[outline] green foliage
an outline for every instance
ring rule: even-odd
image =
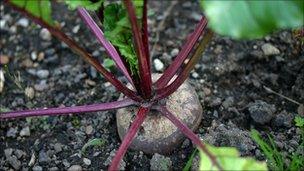
[[[21,8],[24,8],[26,11],[35,16],[42,19],[44,21],[51,25],[54,25],[54,22],[51,15],[52,11],[51,10],[51,0],[45,0],[41,1],[37,0],[9,0],[9,2]]]
[[[295,125],[301,128],[303,128],[304,126],[304,118],[299,116],[296,116],[294,120],[295,121]]]
[[[99,9],[99,7],[103,4],[104,0],[98,0],[95,2],[93,2],[89,0],[65,0],[65,2],[69,7],[70,9],[74,10],[78,7],[80,6],[86,8],[87,10],[91,10],[94,11],[98,9]]]
[[[100,138],[97,138],[89,140],[84,146],[83,146],[81,150],[82,154],[84,154],[86,152],[87,148],[91,146],[95,147],[99,147],[103,146],[106,142],[106,141]]]
[[[115,67],[115,64],[113,60],[108,58],[107,58],[103,60],[103,66],[108,69],[111,69],[114,65]]]
[[[230,36],[234,38],[257,38],[261,37],[278,29],[291,28],[299,27],[303,25],[304,18],[304,4],[302,0],[274,1],[263,1],[229,0],[225,1],[217,0],[210,1],[205,0],[201,0],[201,4],[209,20],[209,24],[212,29],[216,32],[223,35]]]
[[[302,153],[300,152],[304,145],[304,142],[301,143],[295,153],[289,156],[284,156],[278,151],[273,139],[269,136],[268,135],[269,144],[262,139],[260,135],[257,131],[253,129],[251,132],[251,136],[258,145],[267,159],[267,161],[268,165],[271,170],[284,170],[289,171],[302,170],[300,169],[304,167],[304,157]],[[291,163],[287,165],[284,161],[285,157],[286,158],[290,159]],[[302,133],[302,139],[304,138]]]
[[[194,157],[195,157],[198,151],[196,148],[192,153],[184,168],[183,167],[183,171],[189,171],[191,169]]]
[[[261,162],[257,161],[252,158],[248,157],[240,157],[239,153],[237,149],[233,147],[216,147],[206,144],[206,146],[210,153],[213,154],[220,165],[224,170],[259,170],[264,171],[262,170],[267,170],[267,166],[265,162]],[[200,165],[199,170],[218,170],[218,168],[212,164],[211,160],[201,149],[200,151]]]
[[[114,3],[107,5],[104,10],[104,19],[103,24],[105,36],[115,47],[117,47],[120,53],[125,59],[129,65],[131,70],[132,74],[137,74],[138,68],[138,62],[132,39],[132,32],[130,23],[128,17],[127,19],[127,14],[126,10],[122,4]],[[141,9],[139,4],[135,4],[137,11]]]

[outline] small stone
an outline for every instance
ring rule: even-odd
[[[47,170],[51,171],[59,171],[59,168],[57,167],[52,167]]]
[[[273,120],[272,121],[273,126],[280,127],[291,127],[292,125],[293,120],[294,116],[293,115],[286,112],[287,111],[282,111],[282,112],[276,115],[275,116]]]
[[[77,25],[72,29],[73,33],[76,33],[74,34],[78,33],[79,29],[80,29],[80,25]]]
[[[199,76],[200,75],[196,72],[193,72],[192,75],[193,78],[198,78]]]
[[[17,158],[16,156],[10,156],[7,160],[10,165],[16,170],[19,170],[21,167],[21,163]]]
[[[28,166],[33,166],[35,164],[36,158],[35,153],[32,153],[31,158],[28,164]]]
[[[205,96],[209,96],[211,94],[211,90],[209,88],[205,87],[204,86],[203,91],[205,95]]]
[[[175,48],[170,52],[170,54],[173,58],[174,57],[178,55],[179,51],[179,49]]]
[[[50,159],[49,158],[47,154],[44,150],[41,150],[39,153],[39,157],[38,155],[39,159],[38,157],[39,163],[45,163],[49,162]]]
[[[21,137],[26,136],[30,136],[30,130],[29,126],[27,126],[23,128],[20,132],[20,136],[23,136]]]
[[[62,144],[58,143],[55,143],[54,145],[54,149],[56,153],[58,153],[62,151]]]
[[[263,53],[264,51],[264,55],[269,56],[273,55],[277,55],[280,54],[280,50],[272,45],[273,44],[267,43],[263,45],[262,44],[262,48],[261,46]]]
[[[43,168],[40,166],[35,166],[31,169],[34,171],[43,171]]]
[[[48,77],[49,75],[49,71],[47,70],[38,70],[36,73],[36,74],[40,79],[44,79]]]
[[[93,128],[90,124],[89,126],[86,126],[85,131],[87,135],[91,135],[93,132]]]
[[[248,110],[252,119],[257,123],[260,124],[264,124],[269,122],[272,118],[275,111],[275,107],[274,106],[267,103],[261,100],[258,100],[253,103],[249,104],[249,106]]]
[[[35,95],[35,91],[34,88],[30,87],[26,87],[25,89],[25,93],[26,97],[30,98],[28,99],[33,99]]]
[[[24,27],[28,27],[29,25],[29,20],[26,18],[22,18],[17,21],[17,25]]]
[[[198,13],[193,11],[194,12],[192,12],[190,17],[196,21],[200,21],[202,17],[202,15]]]
[[[158,71],[162,71],[164,69],[164,65],[161,60],[157,59],[156,58],[153,62],[156,70]]]
[[[0,64],[3,64],[4,65],[9,63],[9,57],[6,55],[0,55]]]
[[[166,157],[161,155],[157,153],[156,154],[155,153],[150,161],[150,170],[170,170],[170,169],[172,166],[172,162],[169,157]]]
[[[31,58],[34,62],[36,60],[38,56],[36,51],[33,51],[31,54]]]
[[[43,91],[49,88],[49,85],[45,82],[47,81],[43,80],[38,84],[35,84],[34,86],[35,90],[39,91]]]
[[[111,164],[112,160],[116,153],[115,149],[114,151],[113,149],[110,153],[110,154],[106,160],[105,160],[103,164],[106,166],[109,166]],[[124,160],[122,159],[119,164],[118,170],[125,170],[126,164]]]
[[[41,61],[44,59],[45,55],[43,52],[40,52],[38,55],[38,59],[36,60]]]
[[[90,164],[91,166],[91,160],[87,158],[83,158],[83,160],[84,164],[89,166]]]
[[[6,134],[7,137],[10,137],[15,138],[18,131],[17,132],[17,128],[10,127]]]
[[[92,86],[96,86],[96,82],[90,79],[86,79],[85,82],[86,85]]]
[[[73,165],[66,171],[82,171],[82,167],[79,165]]]
[[[44,29],[41,29],[40,34],[39,33],[40,38],[46,41],[50,41],[51,39],[51,34],[46,28],[42,28]]]
[[[5,153],[6,158],[8,158],[12,155],[13,149],[12,148],[8,148],[4,150],[4,155]]]
[[[24,151],[17,149],[14,151],[15,156],[19,159],[26,155],[26,153]]]
[[[226,98],[222,104],[222,106],[226,109],[227,109],[233,105],[234,103],[234,98],[233,97],[230,97]]]
[[[64,160],[63,158],[62,163],[65,167],[70,167],[70,163],[65,159]]]

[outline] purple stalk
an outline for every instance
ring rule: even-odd
[[[114,158],[113,159],[111,164],[108,170],[111,171],[118,170],[118,167],[120,162],[127,150],[130,145],[136,134],[143,122],[146,116],[150,109],[150,107],[140,107],[136,116],[132,124],[124,138]]]
[[[148,9],[147,8],[147,4],[148,0],[144,0],[143,4],[143,8],[142,25],[142,36],[143,44],[145,48],[145,52],[148,59],[149,59],[148,61],[148,65],[150,72],[151,70],[151,64],[149,50],[149,41],[148,28],[147,17],[147,13]]]
[[[121,108],[136,104],[136,102],[132,100],[127,98],[122,100],[118,101],[96,104],[79,106],[67,107],[57,108],[41,109],[29,110],[17,111],[0,113],[0,120],[7,119],[12,119],[28,117],[39,116],[47,116],[64,115],[71,114],[88,112],[92,112],[108,110]]]
[[[141,36],[139,27],[138,25],[134,7],[131,1],[129,0],[124,0],[125,6],[127,10],[132,29],[134,40],[135,47],[138,58],[139,69],[140,81],[142,88],[142,93],[144,98],[147,99],[151,97],[152,87],[151,72],[149,68],[149,60],[147,56],[146,55],[145,50]]]
[[[210,159],[214,166],[216,166],[219,170],[223,170],[223,169],[218,162],[213,154],[211,154],[207,148],[202,142],[200,138],[195,134],[194,135],[193,131],[189,128],[176,117],[164,106],[157,106],[156,109],[160,112],[172,122],[175,126],[179,128],[181,132],[185,134],[189,139],[203,151],[206,153],[206,154]]]
[[[114,47],[105,37],[103,32],[102,31],[90,15],[86,10],[85,8],[81,7],[80,6],[77,10],[82,19],[84,20],[86,24],[91,30],[95,35],[97,39],[103,46],[106,50],[108,54],[114,61],[118,67],[127,78],[132,85],[134,85],[133,81],[132,81],[131,77],[128,72],[120,56]]]
[[[199,42],[199,44],[193,55],[177,77],[171,84],[166,87],[159,89],[156,90],[157,96],[156,95],[156,100],[158,100],[164,98],[168,96],[177,90],[182,83],[187,79],[189,74],[199,60],[202,55],[203,52],[210,41],[213,35],[213,33],[212,32],[208,30],[205,35]]]
[[[188,56],[190,52],[193,48],[195,44],[198,40],[202,33],[206,27],[207,23],[207,19],[204,17],[202,17],[199,23],[195,29],[182,48],[181,51],[172,63],[165,71],[163,75],[155,82],[155,84],[157,88],[161,88],[165,87],[172,78]]]

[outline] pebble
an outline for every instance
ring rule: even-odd
[[[36,51],[32,51],[34,52],[31,52],[31,58],[33,61],[37,60],[38,56]]]
[[[170,169],[172,166],[172,162],[169,157],[166,157],[157,153],[156,154],[155,153],[150,161],[150,170],[170,170]]]
[[[89,126],[86,126],[85,131],[87,135],[91,135],[93,132],[93,128],[90,124]]]
[[[91,160],[87,158],[83,158],[83,160],[84,164],[89,166],[90,164],[91,166]]]
[[[3,64],[4,65],[9,63],[9,57],[6,55],[0,55],[0,64]]]
[[[39,91],[43,91],[49,88],[49,86],[46,82],[46,80],[41,80],[39,84],[35,84],[34,86],[35,90]]]
[[[292,114],[287,113],[286,111],[282,111],[282,112],[276,115],[272,121],[273,126],[280,127],[290,127],[292,126],[293,118],[294,118]]]
[[[8,148],[4,150],[4,155],[5,153],[6,158],[8,158],[12,155],[13,149],[12,148]]]
[[[55,143],[54,145],[54,149],[56,153],[58,153],[62,151],[62,144],[58,143]]]
[[[7,137],[10,137],[15,138],[18,131],[17,132],[17,128],[12,127],[10,128],[9,129],[6,134]]]
[[[173,58],[174,57],[178,55],[179,51],[179,49],[175,48],[170,52],[170,54]]]
[[[164,65],[161,60],[157,59],[154,59],[153,64],[154,62],[155,69],[158,71],[162,71],[164,69]]]
[[[264,54],[265,55],[267,56],[276,55],[280,54],[280,50],[271,44],[269,43],[265,43],[267,44],[262,45],[262,47],[261,47]]]
[[[45,28],[41,29],[41,30],[39,35],[42,40],[49,41],[51,40],[51,33]]]
[[[64,160],[63,158],[62,163],[65,167],[70,167],[70,163],[65,159]]]
[[[39,163],[45,163],[49,162],[50,159],[49,158],[47,154],[44,150],[41,150],[39,153],[38,157]]]
[[[36,73],[37,76],[41,79],[43,79],[48,78],[49,74],[49,71],[47,70],[38,70]]]
[[[10,165],[16,170],[19,170],[21,167],[21,163],[17,158],[16,156],[10,156],[7,160]]]
[[[248,110],[252,119],[257,123],[260,124],[265,124],[269,122],[272,118],[275,111],[275,107],[274,106],[267,103],[261,100],[257,100],[253,103],[249,104]]]
[[[24,27],[28,27],[29,25],[29,20],[26,18],[22,18],[17,21],[17,25]]]
[[[47,170],[51,171],[59,171],[59,168],[57,167],[52,167]]]
[[[35,91],[34,88],[30,87],[26,87],[25,89],[25,93],[26,97],[30,98],[28,99],[33,99],[35,95]]]
[[[76,32],[77,34],[80,28],[80,25],[76,25],[72,30],[72,32],[76,34]]]
[[[14,151],[15,156],[19,159],[26,155],[26,153],[24,151],[17,149]]]
[[[233,97],[230,97],[226,98],[222,104],[222,106],[226,109],[227,109],[233,105],[234,103],[234,98]]]
[[[193,78],[198,78],[199,76],[200,75],[196,72],[193,72],[192,75]]]
[[[109,166],[111,164],[112,160],[116,153],[116,150],[112,150],[109,155],[107,159],[105,160],[103,164],[106,166]],[[126,164],[126,162],[122,159],[120,162],[118,169],[119,170],[125,170]]]
[[[202,17],[203,16],[199,13],[192,11],[194,12],[192,12],[190,17],[196,21],[200,21]]]
[[[79,165],[73,165],[66,171],[82,171],[82,167]]]
[[[32,171],[43,171],[43,168],[40,166],[34,166],[32,169]]]

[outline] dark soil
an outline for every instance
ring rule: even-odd
[[[236,41],[229,38],[216,35],[206,51],[190,76],[190,81],[195,87],[204,110],[202,123],[197,132],[200,137],[216,146],[236,146],[244,156],[253,156],[260,160],[265,159],[257,146],[250,137],[250,129],[255,128],[264,135],[268,134],[272,135],[279,149],[285,155],[293,153],[299,145],[300,139],[299,129],[294,126],[293,120],[297,113],[298,105],[266,90],[265,86],[300,103],[304,103],[304,53],[300,41],[295,38],[291,31],[285,30],[259,40],[245,41]],[[113,101],[120,97],[113,87],[108,83],[91,67],[79,57],[70,51],[66,46],[55,39],[45,40],[40,36],[41,28],[37,26],[31,21],[26,25],[24,18],[1,3],[1,22],[6,22],[1,29],[0,54],[9,57],[9,62],[6,67],[1,66],[6,78],[4,89],[0,95],[0,111],[50,107],[79,105]],[[90,113],[69,116],[47,117],[38,117],[5,121],[1,121],[0,130],[0,170],[18,169],[25,170],[64,170],[69,168],[73,165],[78,165],[87,170],[98,170],[107,168],[113,155],[118,148],[120,143],[115,121],[115,111]],[[153,59],[159,58],[167,67],[172,61],[174,54],[182,45],[186,37],[194,28],[200,17],[201,13],[197,2],[179,1],[165,21],[164,29],[160,31],[160,39],[156,46]],[[129,150],[124,158],[123,168],[127,170],[146,170],[157,168],[155,160],[160,159],[169,164],[173,170],[181,170],[188,159],[194,148],[189,140],[185,140],[181,147],[165,158],[145,154],[139,151]],[[54,8],[56,17],[63,26],[63,30],[73,37],[90,52],[95,56],[104,57],[104,51],[74,12],[67,12],[65,6],[57,4]],[[151,35],[150,44],[154,44],[158,24],[164,19],[164,13],[171,2],[150,1],[152,12],[149,21]],[[83,155],[80,150],[87,141],[94,138],[100,138],[104,141],[103,145],[96,148],[89,148]],[[262,47],[266,44],[272,46],[272,54],[266,54]],[[34,98],[32,93],[28,89],[34,89]]]

